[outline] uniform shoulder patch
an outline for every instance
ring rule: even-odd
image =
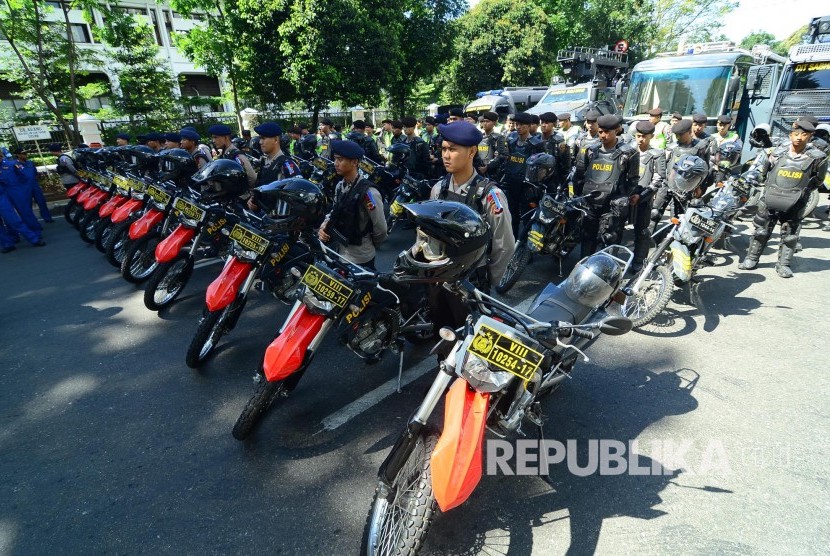
[[[497,215],[503,213],[504,209],[503,205],[500,200],[496,191],[492,190],[486,195],[485,199],[488,205],[489,209],[492,214]]]
[[[368,211],[374,211],[377,206],[374,197],[371,192],[372,191],[367,191],[364,197],[364,204]]]

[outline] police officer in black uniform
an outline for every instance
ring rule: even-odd
[[[531,135],[530,128],[533,119],[531,115],[526,113],[519,113],[514,116],[514,121],[517,125],[517,132],[508,137],[508,147],[509,155],[506,161],[502,183],[504,184],[512,219],[513,234],[517,236],[520,219],[525,207],[525,185],[524,180],[526,169],[526,159],[533,154],[544,152],[544,144],[539,137]]]
[[[688,155],[699,157],[706,163],[708,172],[709,150],[708,144],[699,140],[693,136],[691,120],[684,119],[673,125],[671,130],[677,142],[671,148],[666,150],[666,168],[670,170],[681,157]],[[661,187],[655,195],[652,213],[652,220],[657,226],[671,198],[669,194],[667,181],[665,186]],[[699,191],[695,192],[694,197],[702,196],[709,184],[708,179],[702,183]]]
[[[217,149],[221,150],[221,155],[217,158],[224,159],[233,160],[240,164],[245,172],[248,181],[249,187],[253,187],[256,182],[257,175],[248,157],[237,147],[232,143],[231,138],[232,132],[229,126],[222,124],[216,124],[208,127],[208,132],[212,137],[213,144]]]
[[[410,155],[407,160],[407,168],[412,176],[418,179],[424,179],[428,175],[430,168],[429,152],[427,143],[420,137],[415,132],[417,121],[414,117],[408,116],[401,119],[403,133],[401,141],[410,147]]]
[[[558,130],[556,126],[558,119],[557,115],[552,112],[545,112],[540,115],[540,119],[541,125],[540,130],[545,152],[555,157],[556,161],[556,171],[555,178],[556,182],[561,183],[565,180],[572,166],[572,152],[567,143],[564,135]]]
[[[374,137],[368,136],[366,132],[367,124],[362,120],[354,120],[352,124],[352,129],[360,135],[353,135],[350,133],[348,138],[355,141],[364,149],[366,157],[379,164],[384,164],[385,160],[379,151],[377,143]]]
[[[498,113],[489,111],[482,114],[482,126],[483,132],[482,139],[478,146],[478,157],[476,163],[476,170],[482,175],[494,180],[498,181],[501,175],[503,167],[509,155],[509,151],[506,139],[503,135],[494,131],[495,124],[498,122]]]
[[[617,136],[619,121],[617,117],[611,114],[598,117],[599,142],[590,144],[577,158],[575,180],[575,194],[584,195],[597,191],[599,195],[588,202],[588,214],[583,221],[583,229],[580,256],[584,257],[596,252],[599,241],[607,245],[620,241],[627,208],[631,202],[636,202],[634,195],[639,179],[639,157],[634,147],[621,141]]]
[[[301,173],[297,164],[281,150],[281,142],[282,130],[280,125],[275,122],[265,122],[253,128],[260,138],[260,147],[263,153],[256,182],[256,187],[291,177],[300,177]]]
[[[790,144],[778,147],[758,167],[754,167],[765,181],[764,192],[758,206],[758,212],[754,220],[756,228],[745,258],[738,267],[744,270],[750,270],[755,268],[776,224],[781,223],[780,233],[781,238],[776,269],[777,274],[784,278],[792,278],[791,262],[795,252],[803,216],[802,212],[811,192],[823,182],[827,172],[827,156],[821,151],[808,145],[815,130],[813,123],[805,119],[798,119],[793,125],[790,134]]]
[[[631,200],[630,213],[629,219],[634,228],[634,258],[631,269],[635,273],[639,271],[648,255],[650,244],[650,222],[653,198],[655,193],[664,185],[666,177],[666,159],[664,150],[651,147],[650,142],[655,132],[655,126],[650,121],[640,120],[634,127],[635,142],[639,156],[639,172],[640,178]]]

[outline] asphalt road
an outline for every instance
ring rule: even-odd
[[[229,431],[253,389],[252,377],[266,346],[287,313],[287,307],[263,294],[253,295],[237,327],[202,372],[186,368],[184,356],[203,304],[204,288],[220,270],[218,264],[197,270],[182,300],[159,315],[144,309],[141,290],[124,282],[97,250],[81,242],[74,230],[61,220],[46,229],[46,249],[23,247],[0,258],[2,317],[0,353],[0,554],[254,554],[356,554],[379,465],[433,377],[424,349],[406,351],[409,385],[398,395],[389,387],[398,370],[394,356],[368,367],[330,336],[293,396],[274,407],[248,442],[235,442]],[[577,441],[579,461],[585,463],[590,439],[637,440],[638,465],[663,467],[665,475],[574,475],[560,464],[548,477],[485,476],[468,502],[438,519],[428,539],[425,554],[584,554],[655,553],[678,554],[824,554],[830,544],[828,462],[828,372],[826,344],[830,236],[813,220],[807,223],[791,281],[776,277],[770,248],[755,272],[738,272],[737,263],[749,243],[745,228],[694,287],[676,291],[666,318],[643,331],[597,341],[567,383],[546,401],[546,439]],[[537,293],[548,279],[560,280],[553,260],[537,260],[508,299],[517,303]],[[379,268],[388,268],[412,232],[396,230],[379,258]]]

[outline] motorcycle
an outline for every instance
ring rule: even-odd
[[[146,183],[129,172],[122,175],[113,175],[113,182],[120,196],[126,193],[126,201],[120,202],[116,208],[107,216],[103,216],[96,229],[95,236],[95,244],[97,249],[107,255],[107,260],[116,267],[120,268],[120,258],[116,261],[116,255],[120,256],[124,254],[109,248],[116,233],[122,237],[121,245],[123,242],[123,237],[129,225],[128,219],[135,213],[144,207]]]
[[[482,454],[486,429],[498,436],[521,435],[523,421],[542,428],[541,401],[569,376],[575,363],[596,334],[619,335],[630,331],[631,323],[626,318],[607,314],[604,309],[619,292],[618,285],[634,254],[620,246],[610,246],[580,262],[562,286],[550,284],[536,297],[527,315],[482,293],[467,282],[452,287],[470,307],[470,314],[464,326],[455,331],[449,328],[440,329],[441,342],[434,349],[448,354],[440,361],[437,375],[425,397],[380,467],[377,487],[364,530],[360,555],[412,555],[418,552],[437,513],[445,513],[463,503],[474,491],[482,475]],[[616,278],[596,296],[575,296],[568,283],[577,281],[591,259],[602,262]],[[440,428],[428,423],[445,392],[444,420]]]
[[[89,190],[92,186],[89,182],[89,176],[86,170],[82,169],[77,170],[79,180],[76,184],[68,189],[66,193],[69,200],[64,210],[64,218],[68,223],[73,225],[77,215],[84,210],[78,199],[82,193]]]
[[[270,291],[277,299],[290,304],[300,281],[288,270],[302,261],[309,262],[311,254],[307,247],[291,238],[284,232],[270,233],[262,231],[268,224],[268,219],[246,211],[246,222],[236,223],[230,232],[229,238],[232,243],[231,253],[220,274],[207,288],[205,306],[197,329],[186,354],[186,364],[192,368],[198,368],[205,362],[223,335],[233,330],[247,302],[248,294],[256,281],[260,279],[259,288],[263,291]]]
[[[403,205],[429,199],[431,191],[431,186],[427,180],[417,180],[411,177],[408,172],[404,172],[404,174],[399,181],[399,186],[392,197],[393,201],[389,207],[389,214],[387,218],[387,227],[389,232],[391,232],[396,222],[404,216],[404,210]]]
[[[631,278],[625,289],[627,296],[620,308],[620,314],[632,320],[635,327],[640,327],[650,322],[665,309],[671,297],[675,284],[682,285],[692,280],[695,272],[710,263],[709,250],[735,227],[731,223],[749,197],[751,186],[741,177],[732,176],[720,184],[715,193],[705,205],[701,199],[691,200],[681,217],[674,217],[665,225],[654,233],[652,237],[663,238],[647,259],[640,272]]]
[[[254,379],[258,387],[234,425],[232,433],[237,440],[245,440],[276,398],[288,396],[295,388],[312,361],[317,348],[331,328],[336,325],[343,326],[339,340],[358,356],[369,361],[377,361],[384,350],[389,349],[399,355],[399,381],[403,366],[403,339],[418,342],[431,337],[433,324],[428,320],[428,310],[417,290],[397,285],[393,277],[377,275],[351,262],[324,246],[312,241],[316,260],[302,271],[295,265],[291,270],[304,287],[277,336],[269,345]]]
[[[89,240],[90,234],[94,234],[94,225],[100,219],[99,210],[112,196],[112,182],[110,176],[103,172],[97,171],[86,171],[92,186],[79,194],[77,200],[82,209],[73,216],[73,225],[78,229],[82,239],[89,244],[94,240],[94,236]]]

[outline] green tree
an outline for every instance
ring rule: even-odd
[[[743,49],[750,50],[756,45],[759,44],[766,45],[772,48],[776,45],[777,41],[774,35],[765,31],[760,30],[756,31],[752,31],[739,43],[739,47]]]
[[[802,41],[803,36],[807,34],[810,26],[806,24],[799,28],[785,39],[779,42],[774,49],[779,54],[784,56],[788,55],[789,50],[794,46],[800,44]]]
[[[651,4],[650,15],[655,26],[653,33],[643,45],[647,54],[673,50],[682,42],[689,43],[716,40],[721,37],[720,29],[724,26],[723,17],[738,6],[738,0],[649,0]]]

